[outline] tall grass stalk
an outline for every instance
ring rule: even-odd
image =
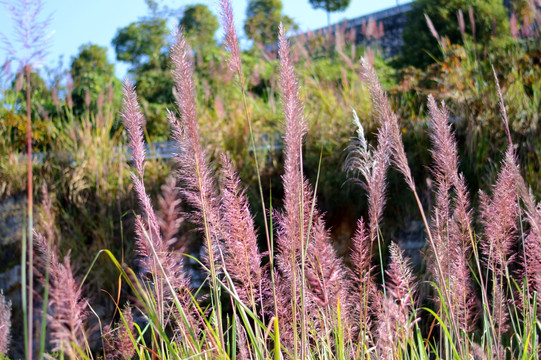
[[[33,187],[32,164],[32,132],[31,109],[31,87],[30,82],[31,68],[28,63],[24,68],[26,80],[26,108],[27,128],[26,135],[27,157],[27,226],[28,242],[27,246],[28,252],[28,304],[28,321],[27,325],[28,329],[28,338],[27,359],[31,359],[33,356],[33,321],[34,323],[33,314],[33,235]]]
[[[427,234],[432,251],[436,252],[436,244],[427,219],[423,206],[419,197],[404,148],[397,117],[391,109],[388,99],[383,91],[373,68],[364,58],[361,61],[363,68],[363,76],[369,87],[373,103],[378,114],[381,124],[387,124],[389,128],[391,147],[394,164],[404,177],[407,184],[413,194]],[[443,271],[440,258],[436,256],[435,262],[439,276],[443,279],[445,274]],[[455,334],[457,340],[460,338],[459,332],[454,316],[451,317],[452,325],[452,329]],[[450,304],[450,294],[445,286],[442,292],[446,303]],[[460,347],[461,355],[463,356],[462,350]]]
[[[27,263],[21,265],[27,268],[27,272],[22,274],[22,288],[28,287],[26,306],[27,319],[24,326],[27,334],[26,338],[26,358],[29,360],[34,357],[33,346],[34,335],[33,330],[34,321],[33,314],[33,298],[34,294],[33,277],[33,191],[32,162],[32,123],[31,100],[31,73],[32,67],[41,61],[45,57],[48,40],[47,27],[50,21],[50,17],[43,20],[39,18],[42,12],[43,4],[41,0],[21,0],[5,5],[13,20],[15,28],[15,41],[20,44],[20,48],[13,45],[9,39],[4,36],[5,48],[12,59],[18,62],[20,66],[20,71],[24,74],[26,82],[25,96],[26,106],[26,144],[27,166],[27,196],[26,243],[22,247],[23,251],[28,251]]]
[[[258,156],[255,141],[252,120],[248,108],[246,93],[245,79],[240,55],[239,44],[235,29],[232,3],[228,0],[220,0],[222,21],[225,31],[225,43],[230,53],[230,57],[228,61],[230,70],[236,75],[242,95],[242,101],[245,118],[249,128],[250,140],[254,161],[262,209],[262,213],[264,224],[265,235],[269,257],[269,265],[272,270],[274,267],[274,248],[272,238],[272,234],[269,230],[269,222],[267,218],[267,212],[261,179],[261,174]],[[275,286],[274,271],[270,272],[274,306],[274,314],[276,317],[276,308],[277,306]],[[268,215],[271,216],[271,211]]]

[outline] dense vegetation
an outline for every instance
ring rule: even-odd
[[[187,6],[179,23],[185,35],[169,36],[167,15],[149,0],[151,15],[120,29],[113,40],[118,60],[130,63],[130,81],[122,86],[106,56],[106,49],[92,44],[83,44],[67,70],[33,71],[29,61],[14,76],[3,66],[0,103],[0,219],[6,224],[0,229],[2,273],[13,268],[34,244],[35,308],[48,309],[50,316],[42,346],[54,356],[125,358],[371,358],[538,358],[541,327],[536,319],[541,283],[541,216],[539,212],[541,144],[539,117],[541,102],[539,7],[533,2],[515,1],[509,17],[500,1],[418,1],[405,35],[402,57],[383,60],[375,38],[370,47],[354,45],[352,34],[336,29],[333,35],[310,34],[285,40],[283,27],[279,53],[264,45],[275,43],[280,21],[294,29],[291,19],[281,13],[281,1],[250,1],[245,31],[254,42],[251,49],[240,52],[228,1],[222,1],[225,43],[216,42],[217,18],[203,5]],[[39,155],[32,164],[35,202],[33,244],[24,241],[30,230],[12,219],[25,219],[27,109],[32,126],[32,147]],[[173,161],[145,158],[153,143],[173,136],[179,154]],[[24,332],[22,306],[14,303],[11,354],[23,354]],[[410,238],[426,241],[425,256],[412,267],[402,249]],[[0,354],[7,350],[9,305],[0,294]],[[45,334],[36,324],[34,334]]]

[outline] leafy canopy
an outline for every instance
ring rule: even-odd
[[[440,58],[441,52],[438,42],[430,32],[424,14],[428,15],[440,37],[447,37],[451,43],[460,42],[462,38],[457,15],[459,10],[463,12],[466,28],[467,40],[475,40],[476,44],[481,47],[489,46],[492,39],[509,35],[509,25],[506,10],[501,0],[418,0],[413,3],[413,8],[410,12],[408,22],[403,34],[404,43],[400,62],[402,66],[412,65],[419,68],[423,68],[434,62],[433,57]],[[471,25],[469,12],[472,8],[475,27],[475,36]]]
[[[117,34],[112,41],[117,56],[117,60],[130,63],[136,68],[144,64],[155,64],[159,62],[160,58],[167,46],[167,39],[168,31],[166,27],[166,19],[155,17],[134,22],[127,26],[118,30]]]
[[[207,5],[198,4],[187,6],[179,23],[180,26],[189,40],[193,48],[215,46],[216,42],[214,35],[219,27],[218,18],[208,9]]]
[[[279,24],[282,23],[287,31],[294,23],[292,19],[286,15],[282,14],[283,3],[279,0],[250,0],[246,13],[246,20],[244,25],[244,29],[247,36],[256,43],[269,44],[276,42],[278,33]]]
[[[79,48],[79,52],[76,56],[72,58],[70,72],[73,82],[73,100],[77,108],[80,108],[88,91],[91,98],[95,99],[99,93],[104,93],[115,77],[114,72],[114,65],[110,63],[107,57],[107,48],[93,44],[88,43],[83,45]]]
[[[332,12],[341,11],[345,10],[349,5],[351,1],[352,0],[309,0],[309,2],[314,9],[322,9],[328,12]]]

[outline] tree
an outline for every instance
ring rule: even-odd
[[[144,18],[118,30],[116,35],[112,42],[117,55],[117,59],[131,64],[130,72],[134,78],[144,115],[147,120],[146,131],[153,139],[164,139],[168,133],[168,124],[166,118],[161,116],[165,106],[171,104],[174,100],[173,91],[173,80],[169,65],[168,48],[168,31],[166,27],[166,19],[154,15],[149,18]],[[147,1],[147,4],[158,4],[154,1]]]
[[[249,38],[255,42],[263,44],[268,44],[276,42],[278,34],[278,30],[280,22],[285,26],[286,32],[294,23],[290,17],[282,14],[282,10],[283,6],[281,0],[250,0],[247,9],[244,27],[245,32]]]
[[[327,13],[327,18],[328,26],[330,26],[330,12],[342,11],[346,9],[349,5],[351,0],[308,0],[314,9],[324,9]]]
[[[198,4],[187,6],[179,23],[191,45],[194,48],[203,48],[217,45],[214,35],[219,26],[217,17],[210,11],[206,5]]]
[[[165,53],[167,48],[167,36],[166,19],[153,17],[132,23],[126,27],[119,29],[112,42],[117,56],[117,60],[125,62],[131,63],[133,67],[132,70],[144,64],[150,64],[155,67],[159,65],[160,61],[161,55]]]
[[[501,0],[419,0],[413,3],[413,8],[410,12],[408,21],[403,34],[404,44],[402,48],[402,56],[399,62],[403,66],[411,65],[422,68],[434,62],[433,57],[438,57],[441,53],[438,42],[431,33],[427,25],[425,14],[427,14],[440,36],[447,37],[451,43],[458,43],[462,39],[457,18],[458,11],[462,9],[465,19],[466,33],[469,39],[482,46],[488,45],[494,37],[509,34],[509,25],[506,10]],[[475,27],[475,33],[469,19],[470,7],[472,11]]]
[[[93,101],[97,98],[99,93],[105,93],[115,77],[114,72],[114,65],[109,62],[107,58],[107,48],[93,44],[88,43],[80,46],[78,55],[72,58],[70,72],[73,82],[73,88],[72,95],[74,103],[76,109],[82,109],[87,92]]]

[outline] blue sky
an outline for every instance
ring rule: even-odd
[[[79,46],[85,43],[92,43],[108,47],[108,56],[111,61],[115,60],[114,50],[111,46],[111,41],[118,29],[148,14],[148,9],[145,4],[144,0],[93,0],[89,1],[73,0],[43,0],[45,4],[43,14],[52,14],[52,21],[50,25],[51,35],[49,53],[44,62],[49,66],[57,66],[60,56],[63,56],[64,67],[68,67],[72,57],[77,54]],[[283,0],[284,8],[283,12],[294,19],[302,30],[317,29],[328,24],[325,11],[312,9],[308,0]],[[346,11],[331,14],[331,22],[336,22],[345,18],[352,18],[397,5],[397,0],[378,0],[374,1],[352,0]],[[218,0],[201,0],[197,1],[175,0],[163,0],[157,2],[172,8],[181,8],[187,5],[198,3],[206,4],[217,15],[219,11]],[[232,0],[238,32],[243,35],[242,29],[248,0]],[[12,23],[5,8],[0,7],[0,33],[12,38]],[[118,62],[115,66],[117,76],[124,77],[128,66]],[[4,49],[0,49],[0,66],[4,61],[7,53]],[[222,33],[219,29],[217,36],[222,38]],[[409,1],[399,0],[400,5]]]

